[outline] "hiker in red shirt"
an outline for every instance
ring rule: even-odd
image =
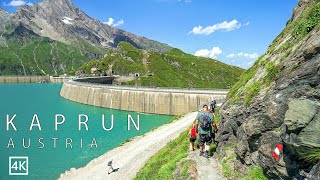
[[[194,145],[195,140],[196,142],[196,133],[197,135],[195,125],[194,123],[193,126],[190,130],[189,132],[190,138],[190,151],[194,151],[195,150]]]

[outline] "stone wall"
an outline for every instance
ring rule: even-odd
[[[60,95],[66,99],[84,104],[114,109],[155,114],[179,115],[198,110],[199,105],[209,102],[214,99],[224,99],[227,93],[226,91],[192,90],[168,89],[144,88],[125,87],[98,85],[88,84],[71,81],[72,82],[65,82],[61,90]]]

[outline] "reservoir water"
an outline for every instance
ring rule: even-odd
[[[130,131],[128,131],[128,114],[130,114],[135,122],[137,122],[137,113],[102,108],[85,105],[72,102],[60,97],[59,93],[62,86],[61,84],[0,84],[0,169],[0,179],[56,179],[61,173],[72,168],[78,168],[85,165],[93,159],[120,145],[129,139],[147,132],[170,121],[173,116],[140,114],[140,131],[136,130],[132,122]],[[9,176],[9,156],[28,156],[28,176]],[[89,130],[85,130],[84,124],[81,131],[77,130],[79,129],[78,118],[79,114],[86,114],[89,119],[87,123]],[[55,114],[63,114],[65,117],[65,122],[58,126],[58,131],[55,130]],[[114,119],[114,128],[110,131],[104,131],[102,124],[102,115],[105,114],[105,128],[111,127],[111,116],[113,113]],[[37,114],[41,128],[41,132],[38,126],[33,126],[32,132],[29,130],[34,114]],[[11,119],[16,113],[16,117],[12,121],[17,130],[16,132],[10,123],[8,132],[7,130],[7,114]],[[98,147],[94,146],[90,146],[94,138]],[[29,148],[24,148],[29,146],[29,137],[30,139],[30,144]],[[34,125],[38,122],[34,120]],[[25,140],[23,145],[23,139]]]

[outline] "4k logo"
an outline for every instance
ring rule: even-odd
[[[17,156],[13,157],[9,157],[9,175],[28,175],[28,157],[22,157]]]

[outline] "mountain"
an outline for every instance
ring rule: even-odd
[[[252,167],[259,166],[270,179],[320,179],[320,63],[320,0],[300,0],[285,28],[275,39],[269,47],[266,53],[259,58],[252,67],[245,72],[229,92],[227,101],[220,109],[221,118],[216,139],[219,143],[217,152],[233,165],[235,170],[244,173]],[[278,144],[282,144],[275,153],[280,153],[279,161],[272,155]],[[225,151],[231,149],[230,153]]]
[[[82,64],[91,59],[103,57],[107,49],[114,48],[121,42],[125,41],[140,49],[152,50],[160,52],[164,52],[172,49],[169,45],[151,40],[133,34],[110,26],[102,23],[95,19],[91,18],[78,8],[69,0],[45,0],[30,6],[25,5],[17,9],[15,13],[11,14],[0,8],[0,21],[2,25],[0,25],[0,75],[58,75],[75,70]]]
[[[102,75],[120,75],[122,80],[122,84],[129,85],[148,86],[167,87],[212,88],[229,88],[237,81],[244,70],[238,67],[233,66],[208,58],[198,57],[185,53],[180,50],[175,48],[163,53],[138,49],[126,42],[120,42],[116,50],[109,50],[106,54],[104,58],[92,60],[80,67],[76,75],[92,75],[90,73]]]
[[[102,47],[117,47],[118,43],[122,41],[128,42],[137,48],[146,49],[150,49],[161,52],[171,49],[171,47],[165,44],[154,41],[141,37],[135,35],[102,23],[97,20],[90,17],[78,8],[69,0],[44,0],[44,1],[31,6],[25,5],[18,9],[14,14],[15,18],[22,22],[30,29],[38,35],[62,42],[72,42],[79,44],[77,37],[92,45]]]

